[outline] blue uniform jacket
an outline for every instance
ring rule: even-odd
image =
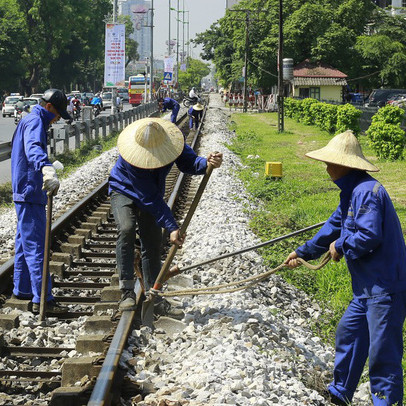
[[[352,279],[352,285],[354,296],[358,298],[367,298],[388,293],[388,294],[406,290],[406,248],[399,220],[389,196],[383,186],[364,171],[355,170],[334,182],[341,188],[340,203],[337,209],[314,237],[296,250],[298,256],[306,260],[317,258],[329,249],[329,244],[336,240],[335,249],[345,257]]]
[[[165,180],[173,164],[173,162],[163,167],[154,169],[144,169],[133,166],[124,160],[120,155],[110,174],[109,181],[109,192],[116,191],[128,197],[134,201],[137,206],[153,215],[160,226],[171,232],[179,228],[174,218],[170,209],[164,201],[165,185]],[[193,175],[204,174],[207,167],[207,159],[196,155],[192,148],[185,144],[184,148],[181,154],[174,162],[182,172]]]
[[[168,110],[172,110],[177,106],[179,106],[179,103],[175,100],[171,98],[168,97],[163,99],[163,103],[162,105],[163,107],[162,112],[165,112],[168,108]]]
[[[48,158],[47,151],[47,135],[46,131],[55,115],[39,105],[35,105],[32,109],[31,113],[24,117],[19,123],[13,136],[11,158],[11,171],[13,198],[14,202],[26,202],[38,204],[46,204],[47,200],[46,191],[42,191],[43,177],[41,170],[43,166],[51,164]]]

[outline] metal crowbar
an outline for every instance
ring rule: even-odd
[[[167,257],[154,284],[153,288],[150,290],[142,305],[141,315],[142,325],[153,328],[154,310],[155,299],[165,280],[171,264],[178,249],[178,246],[174,244],[170,249]],[[184,221],[180,228],[180,236],[184,235],[207,184],[213,170],[213,166],[209,163],[205,174],[201,182],[194,198]]]

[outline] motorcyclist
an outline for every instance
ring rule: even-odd
[[[71,100],[72,110],[72,111],[78,118],[80,115],[81,108],[81,104],[80,100],[76,94]]]
[[[198,102],[200,98],[195,87],[192,87],[192,88],[189,93],[189,98],[192,99],[193,103],[197,103]]]
[[[23,100],[24,99],[22,95],[14,106],[14,118],[17,118],[17,115],[18,111],[22,112],[24,108],[25,104]]]
[[[100,93],[97,93],[92,99],[90,103],[92,106],[96,106],[98,110],[98,112],[99,114],[102,110],[102,100],[100,96]]]

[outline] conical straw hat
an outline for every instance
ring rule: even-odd
[[[184,147],[184,137],[182,133],[175,124],[160,118],[145,118],[134,122],[123,130],[119,136],[117,145],[120,154],[126,162],[137,167],[147,169],[152,169],[162,167],[174,161],[181,153]]]
[[[325,147],[305,154],[307,157],[324,162],[335,164],[351,168],[374,172],[380,171],[380,170],[366,159],[363,154],[359,143],[352,131],[348,130],[333,137]]]
[[[204,106],[202,104],[198,103],[194,105],[193,104],[193,109],[199,111],[204,109]]]

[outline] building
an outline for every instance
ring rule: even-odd
[[[133,22],[135,31],[131,36],[138,44],[138,52],[140,56],[140,60],[146,61],[145,60],[150,57],[151,49],[151,28],[145,26],[150,24],[149,18],[150,14],[151,2],[148,0],[128,0],[120,2],[120,14],[130,16]]]
[[[406,12],[406,0],[374,0],[374,3],[378,6],[383,8],[387,8],[389,12],[393,15],[398,14],[405,14]]]
[[[333,101],[342,102],[344,93],[347,83],[346,79],[347,75],[340,71],[326,64],[320,63],[313,63],[308,60],[306,60],[296,66],[293,70],[292,93],[294,97],[306,98],[310,97],[319,100]]]
[[[232,7],[236,4],[240,2],[240,0],[226,0],[225,7],[226,5],[226,9],[228,9]]]

